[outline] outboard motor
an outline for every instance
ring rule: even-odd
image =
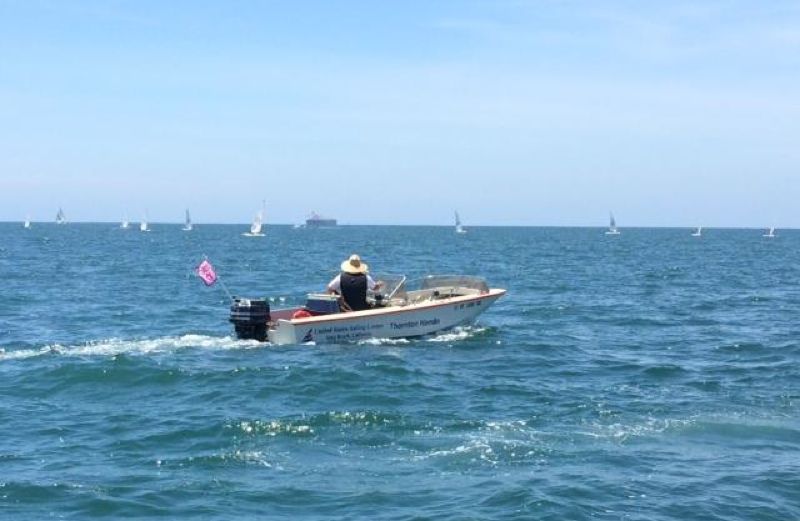
[[[262,342],[267,340],[267,329],[270,318],[270,307],[268,302],[264,299],[249,299],[234,297],[230,310],[230,320],[234,325],[237,337],[240,339],[254,339]]]

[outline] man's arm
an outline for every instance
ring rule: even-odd
[[[326,289],[328,293],[337,294],[341,294],[341,279],[339,274],[335,278],[330,281]]]

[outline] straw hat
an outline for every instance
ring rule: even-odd
[[[360,258],[357,254],[352,254],[348,260],[344,261],[341,265],[341,271],[346,273],[355,275],[360,274],[366,274],[368,271],[368,265],[362,262]]]

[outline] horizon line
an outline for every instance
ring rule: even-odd
[[[465,229],[476,228],[554,228],[577,229],[607,229],[608,225],[573,225],[539,224],[535,225],[521,224],[475,224],[463,226]],[[308,227],[302,224],[301,228],[320,229],[330,229],[353,226],[378,227],[386,226],[397,227],[424,227],[453,228],[454,224],[398,224],[340,223],[334,226]],[[617,230],[634,229],[697,229],[698,225],[632,225],[628,226],[617,226]],[[115,225],[119,229],[119,221],[68,221],[64,224],[59,224],[54,221],[38,221],[32,220],[30,224],[41,224],[59,226],[63,226],[71,224],[80,224]],[[749,226],[702,226],[702,230],[759,230],[772,228],[772,226]],[[192,222],[193,226],[247,226],[252,223],[244,222],[238,223],[224,222]],[[183,226],[184,222],[170,221],[148,221],[149,225]],[[281,227],[294,227],[297,223],[263,223],[264,227],[274,226]],[[0,224],[23,224],[25,220],[4,221],[0,219]],[[800,227],[788,226],[784,227],[774,226],[775,230],[793,230],[800,229]],[[132,225],[139,221],[131,221]]]

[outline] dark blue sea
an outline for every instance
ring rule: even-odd
[[[600,228],[472,228],[462,237],[448,227],[344,227],[314,230],[269,225],[263,238],[241,237],[247,226],[201,225],[188,234],[174,224],[155,224],[150,234],[112,224],[4,224],[0,233],[0,519],[127,519],[614,520],[791,520],[800,518],[800,231],[780,231],[775,239],[763,239],[761,230],[705,230],[702,238],[692,238],[688,229],[623,229],[620,237],[605,236]],[[206,254],[233,294],[271,297],[273,307],[301,302],[306,292],[322,289],[345,258],[355,251],[378,273],[460,273],[480,275],[509,292],[473,326],[411,341],[375,341],[354,345],[272,346],[233,339],[223,287],[206,288],[191,272]]]

